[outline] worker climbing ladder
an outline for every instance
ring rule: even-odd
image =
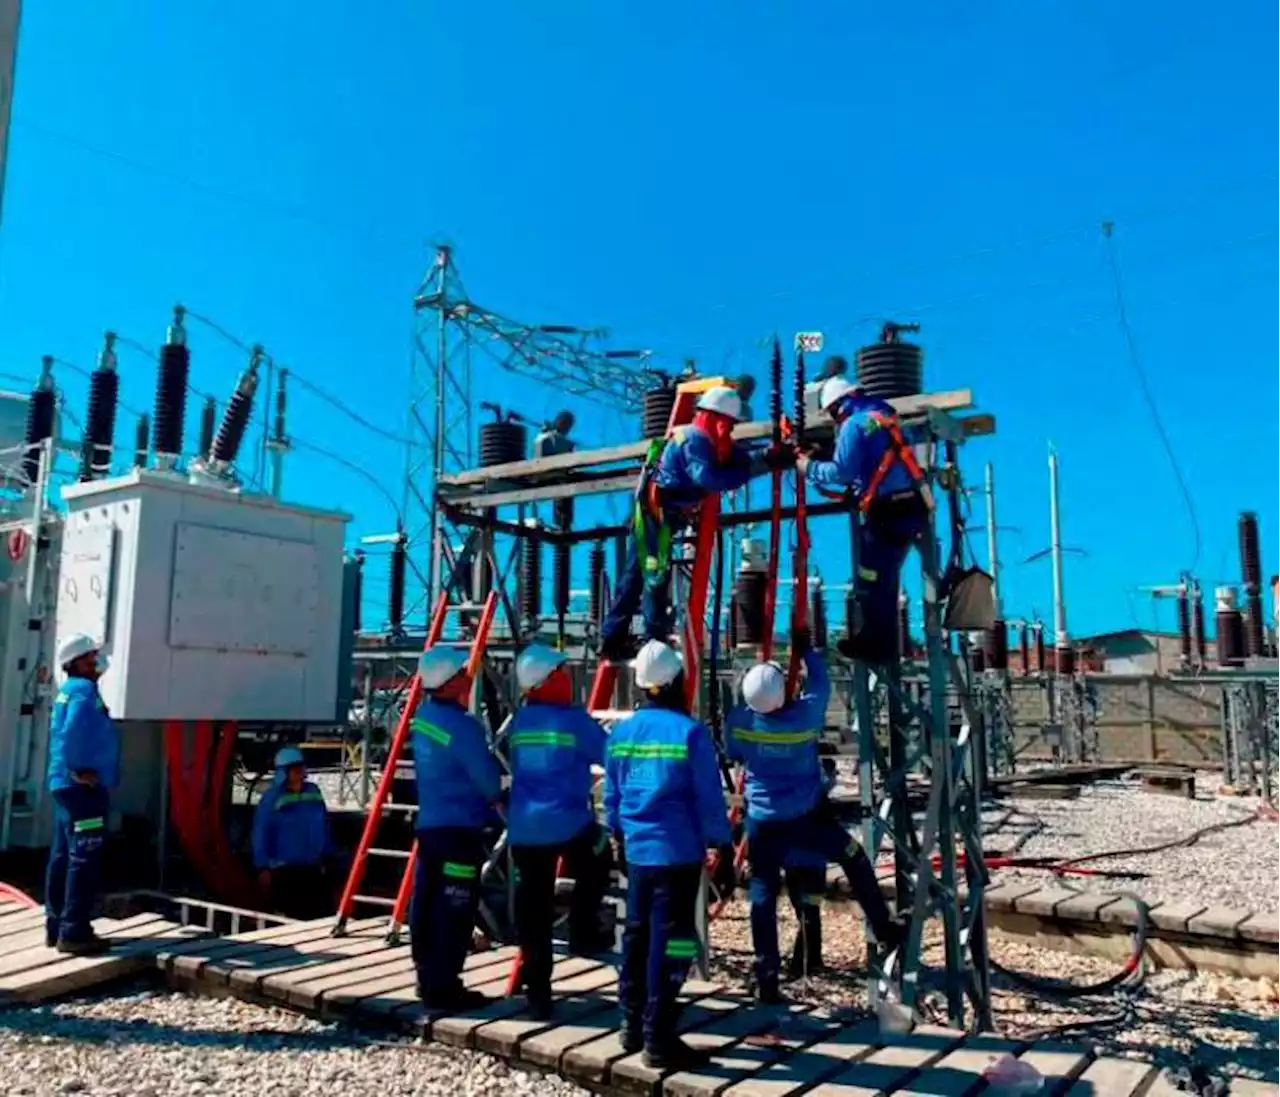
[[[357,905],[382,907],[390,910],[386,937],[390,943],[397,943],[406,920],[413,887],[417,856],[416,837],[408,851],[375,845],[380,825],[389,813],[416,814],[417,806],[395,802],[392,795],[399,762],[410,736],[417,708],[422,696],[422,684],[415,668],[378,785],[371,803],[338,909],[333,935],[342,936]],[[371,857],[404,862],[396,897],[390,898],[361,892]],[[497,607],[498,592],[491,592],[486,599],[478,621],[464,673],[469,681],[473,681],[479,671]],[[447,593],[441,593],[434,608],[424,643],[425,651],[440,641],[449,607]]]

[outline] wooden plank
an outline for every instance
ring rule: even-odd
[[[874,1021],[862,1021],[821,1037],[816,1043],[768,1067],[756,1075],[734,1083],[725,1092],[724,1097],[792,1097],[844,1070],[849,1064],[874,1052],[880,1045],[879,1024]]]
[[[45,947],[41,936],[39,946],[26,949],[0,957],[0,987],[8,977],[33,969],[46,966],[62,959],[72,959]],[[145,931],[149,925],[159,931],[174,924],[167,921],[154,914],[143,914],[119,922],[112,926],[109,937],[113,942],[126,941],[139,936],[150,936]],[[102,959],[100,957],[83,959]]]
[[[894,1091],[895,1097],[968,1097],[981,1091],[986,1084],[981,1074],[1002,1055],[1015,1054],[1026,1045],[1021,1042],[1006,1040],[991,1036],[969,1036],[963,1044],[920,1072],[903,1087]]]
[[[731,1085],[753,1076],[826,1037],[836,1035],[842,1026],[802,1013],[779,1019],[776,1028],[767,1029],[758,1034],[750,1032],[744,1039],[734,1040],[718,1049],[710,1047],[714,1054],[709,1064],[695,1071],[680,1071],[663,1079],[661,1092],[666,1097],[716,1097]],[[713,1038],[712,1029],[691,1035],[690,1042],[707,1041]]]
[[[12,929],[0,937],[0,956],[27,951],[34,948],[45,949],[45,924],[43,916],[22,920],[15,920]]]
[[[1112,1058],[1098,1059],[1088,1067],[1065,1093],[1064,1097],[1132,1097],[1140,1092],[1150,1076],[1159,1071],[1148,1063]]]
[[[367,978],[329,991],[321,1001],[322,1016],[336,1015],[349,1011],[386,1017],[405,1007],[412,1008],[417,1002],[417,973],[407,948],[398,967],[375,978]],[[469,956],[464,964],[462,979],[465,987],[477,989],[482,985],[505,981],[509,964],[517,950],[507,947]]]
[[[600,1037],[569,1049],[562,1057],[561,1074],[592,1089],[598,1087],[611,1077],[612,1068],[629,1055],[622,1047],[617,1024],[613,1029]],[[708,1024],[740,1007],[741,1000],[722,995],[703,997],[682,1012],[677,1025],[677,1032],[685,1033],[699,1026]]]
[[[932,1065],[959,1046],[964,1035],[953,1030],[929,1026],[922,1026],[910,1034],[892,1037],[892,1041],[815,1088],[805,1097],[878,1097],[882,1093],[893,1093],[924,1068]]]
[[[1044,1092],[1052,1094],[1066,1088],[1065,1083],[1074,1081],[1085,1071],[1095,1058],[1093,1050],[1082,1045],[1073,1045],[1057,1042],[1041,1041],[1019,1055],[1020,1061],[1027,1062],[1045,1078]]]
[[[13,919],[27,919],[32,915],[39,915],[43,921],[45,912],[43,907],[27,907],[17,904],[10,903],[0,909],[0,934],[8,932]]]
[[[305,922],[293,921],[235,935],[209,933],[205,938],[158,951],[155,957],[157,965],[162,971],[169,972],[174,971],[176,956],[212,956],[223,950],[229,950],[241,945],[266,942],[296,934],[305,927],[327,925],[332,925],[332,919]],[[364,922],[353,924],[353,928],[376,923],[379,919],[369,919]]]
[[[1280,1087],[1275,1084],[1253,1079],[1237,1078],[1231,1080],[1229,1092],[1230,1097],[1276,1097],[1280,1092]]]
[[[349,942],[342,953],[342,958],[311,965],[291,971],[272,973],[262,980],[258,989],[264,997],[279,1000],[301,1009],[315,1009],[326,991],[360,978],[362,972],[401,955],[404,945],[393,946],[380,939]]]
[[[197,951],[180,951],[175,954],[168,969],[176,976],[185,979],[205,978],[211,966],[222,965],[237,957],[250,961],[287,952],[293,954],[294,946],[309,940],[324,940],[329,938],[330,931],[327,923],[308,922],[294,924],[279,931],[270,938],[260,938],[249,941],[232,938],[216,938],[210,941],[208,948]],[[225,969],[209,976],[210,981],[225,986]]]
[[[611,963],[553,982],[554,1012],[550,1019],[543,1021],[518,1016],[496,1020],[475,1030],[473,1041],[475,1047],[508,1058],[517,1058],[519,1045],[526,1039],[573,1021],[582,1020],[605,1011],[616,1017],[616,998],[617,970]]]
[[[240,958],[227,961],[227,966],[231,968],[227,982],[233,993],[243,993],[247,995],[263,995],[263,980],[300,974],[304,976],[325,966],[330,961],[353,957],[363,960],[364,954],[381,952],[393,956],[406,951],[404,946],[394,949],[387,945],[382,927],[370,927],[362,933],[349,933],[340,938],[329,937],[319,941],[314,940],[301,943],[286,951],[294,953],[294,959],[268,957],[266,963]]]

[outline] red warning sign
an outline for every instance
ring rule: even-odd
[[[25,554],[30,540],[29,534],[23,529],[17,529],[10,532],[7,539],[7,554],[10,560],[16,562],[21,560]]]

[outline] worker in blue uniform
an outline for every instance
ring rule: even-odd
[[[109,664],[97,641],[84,634],[72,634],[60,642],[56,656],[64,679],[54,701],[51,718],[47,785],[53,797],[53,832],[46,876],[46,945],[66,954],[81,956],[99,954],[109,948],[109,943],[94,933],[90,919],[99,888],[112,789],[120,782],[121,739],[99,692],[98,682]]]
[[[320,787],[306,779],[305,759],[297,746],[285,746],[275,755],[273,779],[255,809],[252,836],[253,859],[260,885],[275,910],[289,918],[316,919],[332,913],[332,895],[325,869],[332,850],[327,809]]]
[[[751,873],[749,892],[757,995],[762,1002],[777,1003],[780,961],[776,915],[781,871],[801,850],[839,864],[847,875],[854,896],[862,905],[877,941],[889,947],[896,943],[897,929],[878,887],[872,864],[861,847],[823,807],[824,790],[818,743],[832,689],[823,658],[811,649],[803,631],[792,640],[802,646],[807,679],[806,688],[788,703],[786,696],[786,672],[775,662],[759,662],[746,673],[742,686],[744,702],[726,716],[724,742],[728,757],[745,765],[746,832]],[[804,887],[803,880],[793,880],[793,886]]]
[[[485,728],[463,707],[471,689],[464,654],[456,649],[435,646],[421,654],[418,671],[424,694],[411,721],[414,763],[419,805],[416,820],[418,852],[410,925],[411,945],[421,1000],[429,1009],[467,1009],[485,1002],[484,996],[464,988],[460,976],[469,949],[479,901],[480,870],[484,860],[483,832],[501,795],[501,769],[490,751]]]
[[[825,970],[822,939],[822,899],[826,891],[827,858],[821,854],[803,847],[794,847],[787,852],[784,864],[784,877],[789,899],[797,920],[798,927],[788,968],[789,978],[796,979],[811,976]],[[822,761],[822,789],[819,812],[830,809],[825,800],[835,786],[836,773],[833,759],[823,757]]]
[[[732,388],[715,386],[701,396],[692,424],[677,428],[669,440],[654,440],[636,491],[627,557],[611,606],[600,628],[600,656],[614,661],[630,657],[636,649],[630,635],[630,622],[639,608],[644,616],[646,639],[668,640],[672,627],[669,603],[672,540],[691,520],[698,505],[709,495],[734,491],[746,484],[755,470],[749,454],[733,440],[732,431],[743,415],[742,401]]]
[[[896,614],[901,573],[908,551],[925,531],[932,505],[929,485],[904,438],[894,410],[886,401],[870,396],[845,376],[834,376],[824,384],[819,402],[838,425],[833,460],[816,460],[802,454],[797,457],[797,467],[809,483],[826,492],[848,492],[851,504],[861,517],[857,525],[858,570],[854,579],[855,631],[836,645],[843,656],[875,663],[889,663],[898,657]]]
[[[532,1014],[540,1020],[551,1016],[552,933],[555,909],[556,867],[561,858],[574,882],[568,928],[569,952],[588,955],[611,945],[600,929],[600,908],[611,862],[607,831],[597,823],[592,805],[593,766],[603,766],[606,741],[604,730],[582,707],[573,703],[573,686],[565,665],[567,656],[539,643],[525,647],[515,662],[516,679],[524,701],[508,726],[507,747],[512,779],[508,807],[508,840],[516,874],[515,897],[516,936],[520,949],[520,976]]]
[[[629,1053],[643,1049],[646,1064],[656,1069],[683,1069],[706,1063],[707,1057],[682,1041],[677,1033],[679,991],[699,948],[695,922],[707,848],[717,849],[717,885],[722,895],[730,895],[734,885],[731,835],[711,731],[688,714],[682,657],[667,644],[652,639],[639,651],[634,664],[635,684],[645,697],[636,713],[619,723],[610,734],[606,767],[605,814],[629,886],[618,991],[623,1013],[622,1044]]]

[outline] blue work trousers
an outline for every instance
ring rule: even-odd
[[[696,909],[704,865],[697,863],[668,866],[627,865],[628,894],[619,982],[619,995],[627,1031],[642,1034],[646,1048],[668,1047],[675,1038],[679,1012],[678,995],[699,948],[696,931]]]
[[[45,883],[46,915],[46,939],[51,946],[60,939],[71,942],[84,941],[92,937],[91,914],[99,889],[109,810],[109,795],[104,787],[77,784],[53,792],[53,832]]]
[[[646,572],[644,565],[648,547],[657,547],[662,522],[645,511],[642,517],[649,545],[642,545],[634,534],[629,538],[625,566],[618,580],[613,601],[601,625],[600,640],[602,651],[615,646],[627,636],[633,618],[638,610],[642,613],[645,626],[645,639],[668,640],[673,626],[670,609],[671,563],[669,550],[656,571]],[[682,520],[674,524],[668,522],[665,528],[670,538],[674,538],[684,524]]]
[[[898,603],[903,566],[910,549],[924,532],[927,524],[927,514],[916,493],[875,502],[858,523],[858,569],[854,585],[857,657],[874,662],[892,662],[898,656]]]
[[[479,874],[485,856],[481,830],[469,828],[432,828],[417,831],[418,853],[410,919],[411,951],[416,970],[419,990],[424,1002],[445,1002],[463,989],[460,975],[470,948],[479,899]]]

